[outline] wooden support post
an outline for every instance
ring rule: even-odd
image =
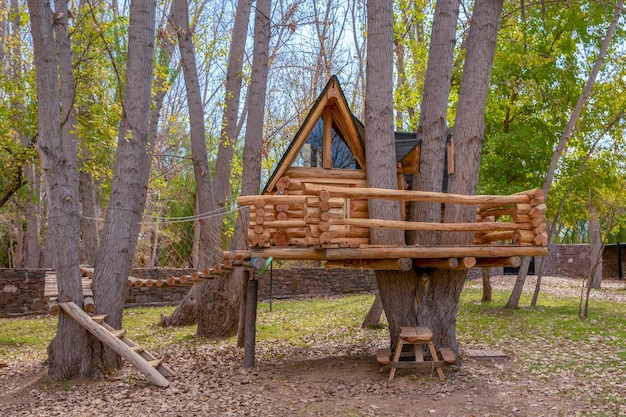
[[[258,281],[252,277],[250,272],[248,270],[248,280],[246,306],[246,317],[244,343],[244,359],[243,368],[251,368],[255,366],[255,354],[256,332],[257,301],[258,293]]]

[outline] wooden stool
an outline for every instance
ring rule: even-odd
[[[432,332],[428,327],[422,326],[418,327],[400,327],[400,331],[399,338],[392,362],[387,365],[390,369],[389,381],[393,380],[397,368],[419,368],[436,367],[440,381],[446,380],[442,369],[443,361],[440,362],[432,340],[433,336]],[[403,346],[408,344],[413,345],[415,362],[399,362],[403,348]],[[433,360],[425,363],[423,353],[423,344],[427,344]]]

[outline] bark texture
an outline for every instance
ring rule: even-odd
[[[271,0],[258,0],[255,11],[253,61],[249,92],[249,107],[243,157],[243,174],[241,195],[255,195],[259,193],[260,187],[261,152],[263,141],[264,114],[269,64],[269,45],[271,37],[270,17],[271,5]],[[237,317],[238,345],[242,346],[244,342],[246,329],[251,329],[251,323],[245,323],[246,317],[245,311],[248,276],[241,270],[236,270],[232,275],[229,285],[229,302],[234,303],[233,307],[237,307]],[[246,240],[245,236],[249,213],[240,209],[237,222],[234,243],[235,248],[243,248]]]
[[[61,134],[61,127],[59,119],[60,103],[56,53],[54,40],[52,8],[48,1],[29,1],[29,6],[35,56],[35,66],[37,75],[38,123],[38,140],[37,149],[40,155],[42,171],[46,181],[49,210],[49,234],[55,238],[57,247],[55,263],[57,275],[58,297],[60,301],[73,301],[81,306],[83,302],[82,286],[78,265],[78,176],[75,144],[67,142]],[[63,314],[59,316],[57,334],[48,347],[48,370],[50,378],[56,380],[98,376],[100,372],[98,368],[93,367],[90,358],[90,346],[88,334],[82,327],[67,315]],[[67,14],[54,22],[62,27],[57,29],[57,41],[60,49],[67,47]],[[70,50],[60,51],[62,56],[68,56]]]
[[[222,123],[220,141],[213,185],[216,207],[224,207],[231,193],[230,177],[232,173],[231,165],[241,126],[238,122],[243,74],[244,53],[248,30],[248,26],[252,0],[239,0],[237,4],[233,26],[226,76],[225,87],[226,93],[224,103],[224,112]]]
[[[416,190],[442,192],[444,165],[444,157],[446,144],[447,126],[446,120],[456,37],[456,29],[459,10],[460,0],[441,0],[436,3],[432,31],[420,116],[418,127],[418,138],[422,139],[421,149],[420,172],[413,176],[412,189]],[[441,221],[441,205],[437,203],[411,203],[411,221],[436,222]],[[409,233],[409,244],[439,245],[439,233],[426,232]]]
[[[128,45],[125,94],[116,155],[116,160],[111,188],[109,204],[107,208],[102,240],[95,267],[93,286],[98,314],[109,314],[107,321],[112,327],[119,329],[122,325],[122,312],[127,290],[126,282],[132,268],[133,256],[137,241],[139,226],[145,203],[147,188],[147,180],[145,170],[147,156],[146,149],[148,142],[148,121],[150,113],[151,91],[155,37],[155,0],[134,0],[130,5],[129,40]],[[118,358],[110,353],[103,361],[106,368],[119,368]]]

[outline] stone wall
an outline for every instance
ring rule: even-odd
[[[620,244],[614,244],[606,245],[603,254],[603,277],[607,278],[622,279],[626,279],[626,243],[622,243]]]
[[[365,270],[342,270],[338,269],[330,270],[323,268],[280,268],[266,271],[259,279],[259,299],[268,299],[270,294],[270,280],[272,288],[272,298],[284,298],[311,297],[325,295],[337,295],[357,293],[371,293],[377,289],[374,272]]]
[[[43,300],[44,290],[45,269],[0,269],[0,317],[31,312],[35,312],[44,311],[44,304]]]

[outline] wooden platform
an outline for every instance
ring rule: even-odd
[[[508,360],[509,356],[503,352],[496,350],[474,349],[464,349],[465,354],[471,359],[478,360]]]
[[[56,272],[54,271],[47,271],[45,275],[44,300],[48,301],[55,300],[58,296],[58,292]],[[87,277],[83,277],[82,279],[83,295],[86,297],[93,297],[93,292],[91,286],[92,280]]]

